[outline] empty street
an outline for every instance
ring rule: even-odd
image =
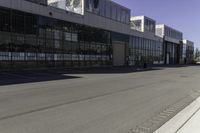
[[[133,72],[124,68],[108,71],[99,70],[93,71],[88,71],[72,72],[67,71],[37,72],[24,72],[24,74],[16,73],[1,73],[0,100],[0,132],[3,133],[128,133],[153,132],[193,101],[200,95],[200,66],[186,66],[184,67],[162,67],[147,71]]]

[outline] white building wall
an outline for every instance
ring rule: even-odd
[[[139,21],[141,21],[141,25],[140,30],[142,32],[144,32],[144,16],[133,16],[135,17],[131,17],[131,21],[141,20]]]
[[[163,38],[164,36],[164,25],[156,25],[156,35]]]
[[[148,32],[152,34],[155,34],[155,31],[156,21],[148,17],[144,16],[133,16],[135,17],[131,17],[131,23],[135,24],[133,23],[136,21],[141,21],[141,25],[140,30],[137,31],[145,32]],[[130,28],[137,30],[134,26]]]

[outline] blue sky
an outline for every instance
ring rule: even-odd
[[[183,32],[184,34],[184,38],[193,41],[195,44],[195,46],[200,48],[200,0],[112,0],[131,9],[132,11],[132,16],[140,15],[144,15],[150,17],[154,19],[159,23],[163,23],[178,30]]]

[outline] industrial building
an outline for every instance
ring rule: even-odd
[[[136,17],[131,17],[131,27],[129,43],[129,65],[134,66],[141,66],[145,63],[150,65],[163,64],[164,64],[163,59],[163,38],[156,36],[155,28],[156,26],[156,21],[152,19],[145,16],[134,16]]]
[[[181,48],[183,37],[183,33],[170,27],[163,24],[159,25],[156,25],[156,35],[162,37],[164,42],[163,43],[163,51],[164,63],[167,64],[178,64],[180,63],[180,59],[182,54],[181,53]]]
[[[182,55],[181,50],[183,34],[180,32],[164,25],[156,25],[156,21],[145,16],[131,17],[131,10],[110,0],[0,0],[0,69],[26,69],[49,68],[89,67],[120,66],[141,66],[144,62],[152,65],[161,64],[176,64],[181,62]]]
[[[183,41],[182,52],[182,58],[181,63],[184,64],[192,64],[193,63],[194,53],[194,42],[184,39]]]

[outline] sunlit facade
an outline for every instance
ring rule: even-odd
[[[145,16],[141,16],[131,17],[131,10],[110,0],[8,0],[4,1],[0,1],[0,69],[26,69],[49,68],[63,68],[86,67],[97,67],[120,66],[141,66],[145,63],[150,65],[179,63],[179,56],[183,54],[179,50],[179,43],[182,42],[182,33],[167,26],[156,26],[156,21]]]
[[[155,31],[156,21],[152,19],[145,16],[133,16],[135,17],[131,17],[131,29],[143,32],[149,32],[153,34],[155,34]]]
[[[170,27],[163,24],[159,25],[156,25],[156,35],[162,37],[164,42],[163,43],[163,52],[164,60],[165,64],[180,64],[182,55],[181,49],[183,36],[183,33]]]
[[[51,6],[62,9],[67,11],[72,12],[79,14],[82,14],[83,16],[84,12],[84,0],[48,0],[47,2],[49,6]]]
[[[152,38],[140,37],[136,36],[132,36],[130,37],[129,48],[129,65],[132,66],[141,66],[145,63],[146,63],[150,65],[163,64],[163,51],[162,47],[163,43],[162,39],[158,37],[153,39]]]
[[[129,43],[129,65],[132,66],[141,66],[144,64],[152,65],[163,64],[163,39],[160,37],[155,35],[155,31],[156,21],[152,19],[145,16],[134,16],[136,17],[131,17],[131,31]]]
[[[130,20],[130,9],[129,9],[118,4],[110,0],[85,0],[85,9],[87,12],[91,12],[98,15],[111,19],[115,21],[121,22],[124,23],[129,24]]]
[[[194,42],[184,39],[183,41],[182,50],[182,62],[180,63],[185,64],[189,64],[193,63],[194,55]]]
[[[0,68],[19,68],[17,69],[25,68],[52,68],[85,67],[93,67],[114,66],[112,65],[120,66],[125,65],[126,61],[125,60],[126,56],[124,51],[129,42],[129,37],[123,30],[128,29],[129,25],[125,22],[125,18],[114,24],[122,29],[123,27],[122,33],[118,33],[114,27],[106,27],[108,24],[101,25],[90,21],[91,17],[90,16],[90,11],[87,11],[84,15],[73,8],[73,11],[67,7],[63,9],[46,5],[40,1],[26,0],[27,1],[21,0],[19,1],[28,5],[25,6],[30,6],[30,9],[39,9],[40,13],[35,10],[29,10],[25,11],[18,9],[16,3],[12,3],[15,5],[10,5],[11,1],[6,3],[0,3],[0,61]],[[105,17],[104,20],[112,24],[113,20],[114,19]],[[102,17],[97,11],[95,17],[98,19]],[[123,51],[116,52],[119,46]],[[67,18],[62,18],[65,14]],[[14,6],[16,5],[16,8],[10,8]],[[95,14],[92,11],[91,16]],[[70,13],[64,12],[69,11]],[[46,12],[46,14],[41,14]]]

